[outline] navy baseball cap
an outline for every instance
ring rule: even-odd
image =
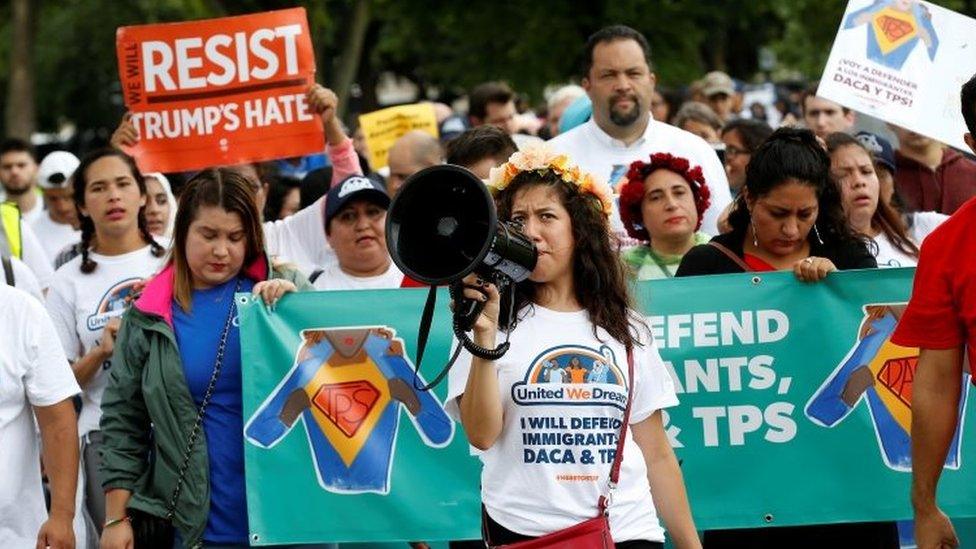
[[[855,138],[871,152],[874,158],[875,162],[882,164],[892,173],[896,172],[894,149],[888,140],[876,134],[868,132],[862,131],[855,134]]]
[[[385,209],[389,208],[391,200],[385,189],[377,182],[367,177],[359,175],[351,175],[330,189],[326,198],[325,221],[326,227],[333,217],[354,200],[366,200],[376,204]]]

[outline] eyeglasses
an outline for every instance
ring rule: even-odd
[[[751,151],[739,148],[728,144],[725,148],[725,158],[732,158],[736,157],[740,155],[751,155]]]

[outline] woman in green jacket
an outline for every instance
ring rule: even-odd
[[[287,292],[312,288],[297,271],[273,269],[265,254],[262,228],[253,193],[246,180],[228,169],[206,170],[193,178],[182,193],[176,221],[172,255],[163,271],[153,278],[124,316],[115,347],[110,381],[103,400],[102,430],[104,438],[101,469],[106,498],[106,519],[101,548],[132,548],[134,530],[162,519],[175,526],[175,538],[187,547],[249,544],[244,482],[243,433],[240,348],[233,294],[250,291],[260,295],[271,308]]]

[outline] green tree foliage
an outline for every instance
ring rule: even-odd
[[[797,76],[810,79],[819,77],[846,4],[845,0],[684,0],[625,0],[505,2],[476,0],[313,0],[301,3],[306,8],[316,50],[320,81],[334,85],[341,70],[350,71],[350,62],[340,63],[352,33],[366,31],[363,52],[354,76],[361,93],[350,102],[354,111],[377,107],[374,92],[379,75],[386,70],[415,81],[422,90],[438,90],[448,98],[486,80],[504,80],[539,102],[545,85],[579,79],[583,42],[592,31],[611,23],[625,23],[643,32],[649,39],[660,83],[683,86],[712,69],[724,69],[739,78],[752,79],[758,74],[757,50],[765,45],[777,54],[779,64],[773,76]],[[195,19],[294,7],[294,3],[278,0],[65,0],[34,3],[38,11],[34,59],[30,60],[35,72],[38,129],[51,132],[65,119],[82,128],[113,128],[122,112],[115,54],[115,31],[118,26]],[[9,71],[9,3],[0,3],[0,90],[5,90]],[[358,2],[369,2],[369,24],[354,30],[349,23]],[[974,15],[976,0],[940,0],[948,8]]]

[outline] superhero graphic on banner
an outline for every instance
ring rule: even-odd
[[[868,58],[891,69],[900,70],[911,53],[919,42],[923,43],[930,59],[934,61],[939,45],[939,40],[931,19],[930,11],[919,0],[876,0],[873,4],[850,14],[844,22],[843,29],[850,29],[868,24],[867,53]]]
[[[913,380],[918,361],[919,349],[901,347],[890,342],[890,338],[904,309],[904,303],[867,305],[858,336],[851,350],[812,397],[805,408],[805,415],[813,422],[824,427],[833,427],[845,418],[862,400],[866,400],[883,460],[890,469],[906,472],[911,471],[911,413]],[[958,412],[959,420],[945,463],[946,468],[958,469],[960,465],[960,443],[963,427],[963,415],[968,394],[969,374],[964,374]]]
[[[404,351],[403,340],[396,338],[394,329],[385,327],[358,327],[334,329],[309,329],[302,332],[304,344],[297,351],[294,365],[245,425],[245,436],[249,442],[263,448],[272,448],[287,434],[299,419],[303,420],[320,485],[327,491],[346,494],[369,493],[388,494],[390,489],[390,479],[401,409],[406,408],[409,417],[426,445],[436,448],[447,446],[453,438],[454,424],[444,411],[442,404],[433,393],[416,389],[414,385],[414,369]],[[420,377],[417,385],[427,383]]]

